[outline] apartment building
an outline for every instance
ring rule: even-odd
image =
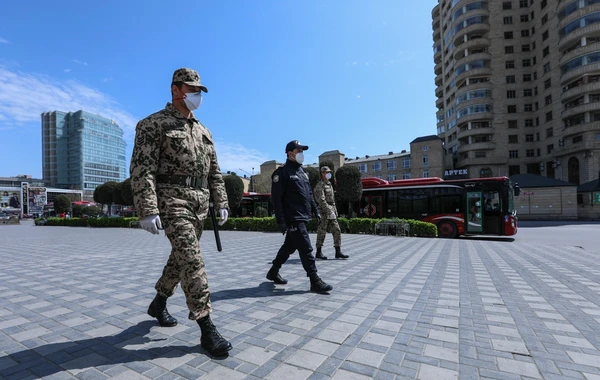
[[[500,1],[441,0],[432,12],[434,69],[437,101],[437,135],[443,139],[446,148],[445,169],[467,170],[471,176],[495,176],[531,173],[579,184],[595,179],[600,168],[600,0],[522,0]]]

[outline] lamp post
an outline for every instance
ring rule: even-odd
[[[253,182],[253,174],[254,168],[252,168],[252,174],[243,169],[239,168],[239,170],[249,175],[250,175],[250,183],[249,190],[251,193],[254,189]]]

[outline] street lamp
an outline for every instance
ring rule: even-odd
[[[253,174],[254,168],[252,168],[252,174],[243,169],[239,168],[239,170],[249,175],[250,175],[250,186],[249,191],[254,191],[253,180]]]

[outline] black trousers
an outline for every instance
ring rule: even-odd
[[[308,276],[317,273],[315,258],[312,253],[313,250],[309,236],[307,231],[305,222],[295,222],[288,225],[284,243],[279,250],[276,257],[273,261],[272,264],[280,268],[288,259],[291,254],[298,250],[302,264]]]

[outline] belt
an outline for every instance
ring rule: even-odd
[[[177,185],[199,189],[204,189],[208,188],[208,182],[206,177],[197,177],[182,175],[157,175],[156,178],[157,183]]]

